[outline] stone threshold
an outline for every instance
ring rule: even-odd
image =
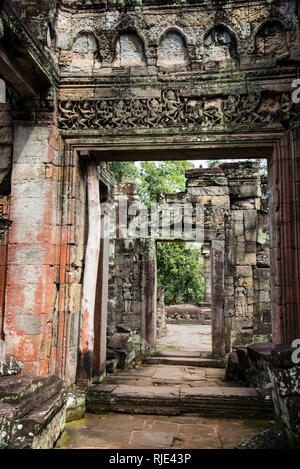
[[[186,351],[166,350],[168,351],[160,350],[156,350],[156,357],[160,357],[179,358],[198,358],[196,359],[203,358],[211,358],[212,354],[211,351],[206,351],[192,352]]]
[[[142,362],[149,365],[158,365],[162,364],[169,365],[190,366],[210,368],[226,368],[226,363],[224,359],[203,358],[184,356],[170,356],[168,352],[168,356],[161,356],[149,357],[145,357]]]
[[[111,412],[117,412],[137,414],[172,415],[180,415],[188,413],[192,413],[202,417],[223,418],[240,418],[270,419],[274,417],[272,400],[263,399],[256,389],[250,388],[210,387],[196,387],[182,386],[174,389],[167,386],[160,386],[155,388],[120,385],[96,385],[87,390],[86,400],[87,404],[87,411],[92,413]]]

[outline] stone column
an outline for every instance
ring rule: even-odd
[[[212,331],[212,351],[213,355],[223,355],[224,351],[224,251],[225,245],[224,241],[212,240],[211,245],[211,296],[212,300],[211,305]]]
[[[94,319],[97,279],[99,262],[101,227],[100,198],[99,182],[97,170],[97,165],[95,161],[91,160],[87,162],[87,182],[88,192],[87,196],[88,202],[88,237],[85,256],[85,263],[83,283],[83,289],[81,309],[81,322],[80,339],[77,372],[77,383],[85,385],[90,384],[92,377],[93,361],[94,339]]]
[[[145,250],[143,266],[143,314],[142,327],[143,337],[151,347],[155,347],[156,341],[156,319],[157,297],[157,289],[156,266],[156,248],[154,240],[145,240]]]
[[[270,211],[270,232],[271,284],[272,316],[273,331],[272,332],[273,344],[288,343],[300,337],[300,239],[299,235],[300,223],[300,130],[296,129],[275,145],[274,151],[269,163],[269,189]]]
[[[211,301],[211,270],[210,249],[210,245],[209,243],[205,243],[202,247],[202,255],[204,259],[204,302],[210,303]]]
[[[57,195],[60,190],[60,183],[55,176],[60,162],[57,147],[57,130],[55,126],[37,125],[31,122],[16,124],[14,130],[13,164],[12,169],[10,218],[12,222],[9,234],[6,297],[5,332],[7,353],[14,355],[24,363],[23,374],[44,375],[49,373],[53,320],[53,312],[57,295],[57,263],[59,248],[59,222],[60,206]]]
[[[108,289],[109,254],[109,245],[110,241],[108,232],[104,233],[104,223],[108,223],[108,216],[104,221],[102,218],[101,227],[101,231],[100,254],[97,281],[97,286],[95,310],[94,327],[95,334],[94,343],[93,377],[98,377],[99,381],[105,370],[106,357],[107,315]]]

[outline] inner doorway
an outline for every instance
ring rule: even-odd
[[[211,356],[212,352],[211,304],[210,265],[210,246],[206,244],[194,242],[159,242],[157,244],[157,272],[158,292],[157,309],[158,333],[156,345],[157,352],[163,355],[196,357],[203,356]]]

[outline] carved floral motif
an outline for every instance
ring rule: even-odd
[[[272,96],[264,96],[260,93],[253,93],[241,95],[218,96],[210,98],[198,97],[185,97],[178,91],[168,89],[163,91],[161,97],[128,99],[110,99],[77,101],[69,100],[59,102],[59,110],[58,121],[60,129],[104,129],[127,128],[197,128],[230,127],[243,125],[248,126],[252,124],[281,122],[291,116],[291,101],[289,93],[276,94]]]

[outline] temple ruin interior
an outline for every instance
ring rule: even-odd
[[[300,449],[300,4],[299,0],[0,0],[0,449],[76,449],[155,450],[234,449]]]

